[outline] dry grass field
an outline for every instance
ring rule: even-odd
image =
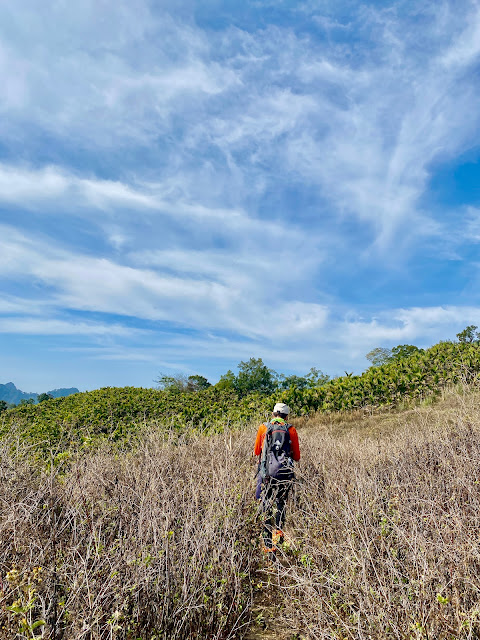
[[[152,640],[303,639],[447,639],[480,638],[480,395],[475,391],[459,389],[445,393],[439,402],[371,416],[362,412],[297,419],[302,454],[295,490],[288,507],[287,540],[275,565],[268,565],[261,556],[260,521],[253,496],[255,467],[250,456],[256,429],[206,437],[175,437],[152,428],[133,450],[87,449],[51,469],[32,463],[28,449],[12,434],[0,443],[0,640],[15,638]]]

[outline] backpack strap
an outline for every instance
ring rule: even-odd
[[[260,457],[258,468],[257,475],[260,474],[264,479],[267,475],[267,438],[270,430],[273,425],[269,422],[263,424],[266,428],[266,431],[264,437],[261,456]]]

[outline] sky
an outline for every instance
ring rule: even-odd
[[[426,348],[480,321],[480,2],[476,0],[360,1],[346,0],[134,0],[51,0],[1,0],[0,19],[0,383],[13,382],[22,390],[40,392],[60,387],[153,386],[160,375],[202,374],[212,382],[250,357],[260,358],[276,372],[304,374],[313,366],[332,376],[364,371],[370,364],[365,356],[372,348],[411,344]]]

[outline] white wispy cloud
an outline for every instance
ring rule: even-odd
[[[45,287],[45,300],[59,308],[115,314],[144,319],[170,322],[180,326],[229,330],[245,335],[268,338],[291,334],[292,339],[308,330],[323,326],[326,314],[324,307],[315,303],[305,303],[295,300],[294,294],[282,299],[284,284],[277,279],[287,278],[288,264],[281,264],[282,252],[267,261],[263,256],[258,263],[252,257],[239,278],[237,269],[223,269],[227,255],[211,255],[209,266],[202,270],[201,266],[209,256],[197,255],[200,268],[196,270],[194,264],[195,257],[186,252],[176,254],[176,264],[169,253],[162,258],[161,252],[152,257],[145,257],[151,268],[142,268],[118,263],[110,259],[93,257],[66,250],[3,225],[0,240],[0,267],[3,273],[17,279],[31,279]],[[273,304],[277,306],[279,316],[275,323],[268,322],[268,307]],[[152,268],[155,263],[168,267],[176,266],[178,275]],[[264,289],[269,287],[272,298],[268,298]],[[258,280],[259,269],[263,269],[263,278]]]
[[[148,346],[126,344],[134,335],[130,323],[167,325],[170,331],[155,354],[159,362],[188,365],[192,357],[243,358],[258,354],[281,367],[281,361],[330,368],[340,361],[357,368],[365,367],[364,352],[383,343],[422,342],[448,337],[479,317],[475,303],[464,309],[447,299],[424,308],[412,307],[406,293],[392,311],[381,300],[352,304],[348,291],[362,281],[368,298],[368,278],[381,254],[385,281],[395,272],[408,271],[411,254],[421,250],[460,261],[465,242],[478,242],[480,229],[476,207],[428,208],[428,184],[436,165],[461,155],[478,141],[480,86],[471,80],[479,65],[480,7],[470,0],[349,6],[347,20],[340,3],[282,3],[283,21],[240,28],[234,19],[224,28],[209,29],[195,24],[193,5],[120,0],[51,3],[39,11],[37,2],[5,0],[0,5],[0,135],[3,141],[0,168],[0,219],[9,222],[0,226],[0,279],[6,293],[0,301],[0,333],[91,337],[103,357],[148,359]],[[200,335],[175,336],[177,328]],[[110,325],[115,348],[107,339]],[[98,313],[100,321],[83,319]]]
[[[371,8],[352,15],[352,30],[363,20],[363,31],[373,24],[376,53],[370,60],[351,60],[348,50],[326,43],[322,46],[286,27],[270,27],[254,33],[230,28],[227,36],[210,34],[162,13],[153,12],[147,3],[140,2],[136,13],[123,1],[111,15],[118,33],[109,24],[102,33],[102,47],[98,47],[98,24],[89,25],[87,3],[81,3],[75,12],[77,24],[58,7],[50,7],[41,18],[32,2],[24,7],[37,29],[31,40],[46,30],[50,38],[36,61],[19,46],[27,41],[27,35],[4,44],[0,74],[5,83],[23,81],[14,103],[25,100],[21,111],[4,102],[3,111],[10,125],[36,122],[44,129],[98,149],[128,140],[141,146],[156,138],[169,161],[162,170],[163,184],[176,175],[183,191],[179,204],[195,212],[208,203],[208,211],[221,210],[238,184],[237,203],[254,184],[261,194],[279,179],[298,176],[321,189],[322,195],[338,215],[355,216],[369,225],[379,245],[391,245],[399,228],[406,236],[414,223],[416,234],[432,235],[433,226],[418,202],[428,181],[430,163],[462,150],[478,124],[475,107],[479,90],[465,82],[465,73],[478,57],[479,9],[466,3],[462,17],[455,17],[452,41],[446,44],[434,35],[452,15],[449,2],[437,3],[433,14],[426,3],[424,11],[432,21],[421,30],[431,47],[427,56],[413,45],[420,35],[412,16]],[[15,172],[4,165],[0,178],[4,200],[34,202],[57,195],[73,203],[77,197],[92,206],[163,207],[159,196],[120,180],[98,180],[80,176],[76,180],[51,167],[39,171],[34,185],[34,171]],[[74,34],[72,47],[56,56],[63,44],[49,23],[64,23]],[[168,142],[177,113],[181,118],[174,146]],[[222,161],[205,160],[205,148],[222,152]],[[308,7],[311,16],[335,23],[330,9],[328,16]],[[141,57],[136,61],[131,54],[141,43]],[[87,40],[80,45],[80,34],[91,27]],[[2,9],[6,15],[14,9],[8,0]],[[212,189],[216,189],[216,205],[208,202]],[[206,180],[209,161],[216,176]],[[42,93],[40,79],[50,89]],[[197,160],[194,172],[191,166],[192,154]],[[323,215],[320,211],[316,226],[321,226]]]
[[[55,318],[44,318],[14,317],[0,318],[0,334],[48,335],[59,336],[69,335],[74,336],[82,335],[87,336],[114,337],[133,337],[146,332],[118,324],[108,324],[60,320]]]

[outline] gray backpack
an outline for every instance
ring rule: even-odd
[[[259,474],[262,479],[274,478],[287,480],[293,476],[293,461],[291,455],[291,444],[289,430],[290,424],[270,423],[265,424],[267,430],[265,435],[259,467]]]

